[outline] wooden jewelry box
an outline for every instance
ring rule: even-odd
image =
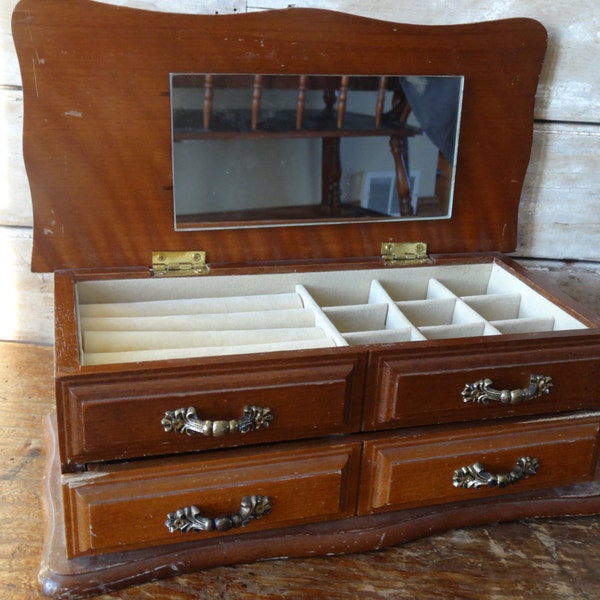
[[[546,31],[537,21],[518,19],[458,26],[403,25],[318,10],[293,9],[224,16],[198,16],[140,11],[84,0],[21,0],[12,17],[24,88],[24,155],[34,203],[33,270],[56,272],[56,417],[49,426],[48,537],[40,579],[46,594],[72,598],[211,566],[273,557],[365,551],[453,527],[526,517],[594,513],[600,510],[596,471],[600,417],[600,319],[568,299],[545,290],[505,254],[516,247],[518,205],[531,147],[535,91],[546,46]]]

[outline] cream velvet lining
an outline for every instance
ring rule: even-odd
[[[216,356],[367,344],[406,342],[419,340],[584,328],[581,323],[496,263],[452,266],[214,277],[87,281],[77,284],[82,363],[88,365],[193,357]]]

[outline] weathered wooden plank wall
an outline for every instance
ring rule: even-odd
[[[600,78],[598,71],[600,4],[595,0],[574,0],[567,5],[540,0],[500,0],[491,4],[470,0],[455,0],[450,4],[441,0],[304,0],[292,2],[294,6],[325,8],[396,21],[432,24],[467,22],[519,16],[538,18],[549,30],[549,47],[537,98],[534,146],[521,206],[519,241],[515,255],[526,258],[584,261],[566,271],[553,267],[558,283],[567,286],[572,279],[585,280],[584,288],[569,290],[594,307],[600,295],[600,188]],[[3,0],[0,4],[0,254],[0,275],[5,284],[0,296],[0,338],[52,343],[52,284],[50,276],[29,273],[32,217],[29,194],[21,153],[22,101],[18,68],[10,33],[10,17],[17,0]],[[289,7],[289,0],[121,0],[105,0],[110,3],[157,10],[205,13],[228,13]]]

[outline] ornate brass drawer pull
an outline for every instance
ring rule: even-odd
[[[516,483],[535,474],[539,467],[539,459],[527,457],[520,457],[515,467],[511,472],[503,474],[495,474],[489,473],[481,463],[475,463],[470,466],[465,466],[455,471],[453,478],[453,486],[459,488],[471,488],[478,489],[484,487],[504,487],[508,485]]]
[[[273,418],[270,408],[265,408],[258,406],[248,405],[244,407],[242,417],[238,420],[219,420],[215,421],[199,419],[195,407],[183,408],[172,411],[167,411],[161,422],[166,432],[173,431],[177,433],[185,433],[189,435],[196,433],[217,437],[236,432],[247,433],[264,427],[268,427]]]
[[[540,397],[544,394],[548,394],[553,386],[552,378],[548,376],[538,375],[531,374],[528,388],[511,390],[496,390],[491,387],[493,384],[492,380],[487,378],[465,386],[462,392],[463,402],[470,402],[482,404],[487,404],[491,401],[496,401],[506,404],[518,404],[522,401]]]
[[[271,510],[271,502],[269,496],[254,495],[242,497],[240,509],[231,516],[203,517],[199,508],[193,505],[168,514],[165,523],[170,533],[177,531],[185,533],[192,531],[201,532],[209,532],[213,531],[224,532],[233,528],[244,527],[254,520],[270,514]]]

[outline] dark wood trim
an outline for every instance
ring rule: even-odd
[[[212,264],[326,258],[343,259],[378,255],[381,241],[427,241],[431,252],[512,251],[516,245],[518,205],[531,147],[535,93],[546,45],[546,30],[532,19],[514,19],[476,24],[441,26],[405,25],[314,9],[291,9],[232,15],[187,15],[142,11],[83,0],[21,0],[13,14],[13,33],[22,73],[24,93],[24,156],[34,204],[34,271],[81,267],[149,266],[152,250],[203,249]],[[452,219],[384,221],[375,219],[343,224],[293,225],[283,223],[267,228],[190,231],[174,231],[169,90],[170,72],[304,73],[308,70],[315,74],[463,75],[465,84]],[[111,35],[97,35],[101,28]]]

